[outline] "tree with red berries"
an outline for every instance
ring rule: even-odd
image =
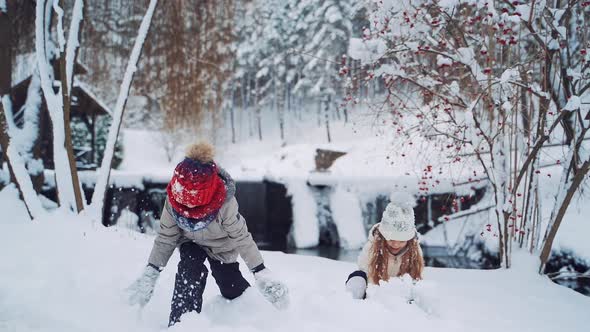
[[[512,247],[519,246],[541,257],[541,273],[550,254],[553,241],[573,196],[578,191],[590,168],[590,157],[585,148],[585,137],[590,125],[586,119],[589,108],[583,101],[589,98],[590,81],[589,28],[590,13],[586,10],[590,2],[580,1],[488,1],[432,0],[414,1],[376,1],[371,12],[372,25],[363,31],[363,44],[371,50],[369,59],[363,59],[369,71],[384,82],[388,89],[386,100],[381,109],[395,116],[413,116],[421,121],[405,131],[417,131],[430,137],[433,144],[441,144],[447,147],[448,157],[455,162],[462,162],[462,158],[475,158],[488,179],[494,196],[499,252],[504,267],[510,268]],[[555,189],[555,205],[547,223],[541,223],[537,185],[547,158],[541,159],[550,143],[568,146],[569,152],[563,160],[550,160],[563,168],[559,188]]]

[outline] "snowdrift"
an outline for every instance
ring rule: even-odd
[[[277,311],[252,287],[241,298],[230,302],[220,297],[214,281],[209,279],[205,295],[203,313],[189,315],[170,331],[359,331],[393,329],[419,331],[584,331],[590,324],[590,299],[535,274],[536,264],[518,255],[520,269],[508,271],[482,271],[427,268],[424,281],[414,286],[399,279],[369,290],[369,298],[364,301],[353,301],[344,290],[344,282],[348,274],[355,269],[354,264],[309,257],[264,251],[266,265],[289,285],[292,297],[290,309]],[[8,187],[0,192],[0,208],[4,213],[0,235],[0,250],[3,254],[0,266],[0,331],[158,331],[166,329],[177,259],[177,253],[162,274],[151,302],[142,311],[126,304],[125,288],[138,276],[146,262],[153,238],[120,227],[105,228],[82,217],[56,211],[34,222],[29,222],[14,188]],[[541,316],[545,312],[552,312],[550,321]],[[253,283],[252,275],[244,270],[247,279]],[[409,297],[416,299],[413,304],[406,303]]]

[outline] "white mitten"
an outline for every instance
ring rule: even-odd
[[[351,293],[352,297],[355,299],[364,299],[366,294],[367,284],[366,280],[363,277],[359,276],[352,276],[346,283],[346,290]]]
[[[147,265],[143,273],[127,290],[129,294],[129,304],[134,305],[140,304],[140,307],[144,307],[150,300],[154,290],[156,282],[159,276],[160,272],[159,270],[150,265]]]
[[[284,309],[288,307],[289,303],[289,298],[288,289],[286,285],[280,281],[277,280],[269,269],[266,268],[254,274],[256,285],[259,290],[266,299],[278,309]]]

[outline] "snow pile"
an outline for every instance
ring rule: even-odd
[[[0,190],[0,211],[3,211],[6,222],[27,222],[30,220],[29,216],[26,211],[26,208],[24,204],[18,197],[18,191],[14,184],[10,184]],[[3,224],[4,222],[0,223]]]
[[[293,209],[293,223],[291,234],[293,238],[294,244],[297,248],[310,248],[319,245],[320,229],[317,216],[317,205],[310,187],[304,182],[296,180],[286,183],[287,193],[291,198],[291,202]]]
[[[139,220],[139,216],[127,208],[125,208],[121,213],[116,222],[117,226],[127,228],[137,232],[141,232],[138,222]]]
[[[345,188],[338,186],[331,195],[330,200],[333,220],[337,227],[341,247],[347,249],[360,249],[365,243],[367,239],[364,227],[361,204],[356,193],[352,192],[349,188]]]
[[[354,264],[309,257],[269,252],[264,252],[265,264],[290,286],[291,305],[286,311],[277,311],[252,287],[236,301],[226,301],[219,296],[214,280],[210,276],[205,294],[203,313],[188,315],[172,331],[334,331],[379,330],[383,327],[419,331],[580,331],[590,324],[590,317],[586,314],[590,304],[590,299],[524,269],[508,271],[482,271],[426,268],[425,280],[414,286],[406,280],[393,280],[387,284],[369,289],[369,298],[364,301],[354,301],[345,293],[343,285],[346,275],[356,268]],[[151,302],[141,311],[126,304],[125,289],[142,271],[154,238],[119,227],[105,228],[88,220],[58,211],[30,223],[13,187],[0,191],[0,208],[7,212],[9,218],[3,218],[3,230],[0,234],[0,250],[5,253],[0,269],[0,331],[161,331],[166,329],[176,265],[178,258],[177,252],[160,277]],[[550,307],[552,320],[545,320],[539,316]],[[252,275],[244,269],[244,276],[253,284]],[[414,304],[407,304],[409,298],[414,298]]]

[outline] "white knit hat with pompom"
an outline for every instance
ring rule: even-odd
[[[393,201],[388,204],[383,214],[379,227],[379,231],[386,240],[408,241],[416,236],[415,218],[412,205],[415,204],[415,200],[413,203],[407,199],[401,200],[397,197],[396,201]]]

